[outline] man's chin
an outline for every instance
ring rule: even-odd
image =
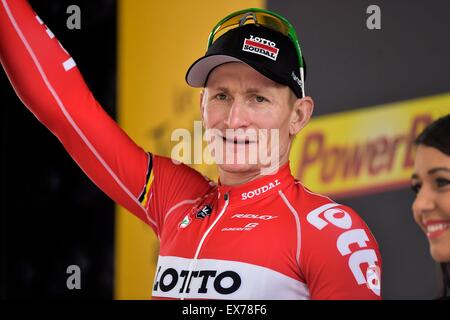
[[[251,172],[259,170],[259,165],[255,164],[219,164],[218,166],[220,170],[229,173],[240,173]]]

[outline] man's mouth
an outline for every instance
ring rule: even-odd
[[[244,145],[255,143],[257,142],[253,140],[251,140],[248,138],[240,138],[236,137],[232,138],[229,138],[222,136],[223,141],[226,143],[232,143],[238,145]]]

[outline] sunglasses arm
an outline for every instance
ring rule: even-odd
[[[302,90],[302,97],[303,97],[307,96],[305,94],[305,85],[304,72],[304,68],[302,67],[300,67],[300,73],[302,84],[301,88]]]

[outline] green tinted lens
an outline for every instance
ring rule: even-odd
[[[286,36],[289,36],[289,26],[277,17],[276,17],[265,12],[250,12],[246,11],[246,12],[236,15],[230,17],[226,20],[216,26],[209,40],[209,46],[213,43],[221,36],[225,33],[237,27],[248,24],[254,24],[261,25],[283,34]]]

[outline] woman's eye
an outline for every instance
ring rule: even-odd
[[[439,188],[444,187],[448,185],[450,181],[444,178],[437,178],[436,180],[436,184]]]
[[[421,185],[420,183],[414,183],[416,184],[412,184],[411,187],[412,191],[416,194],[420,191]]]

